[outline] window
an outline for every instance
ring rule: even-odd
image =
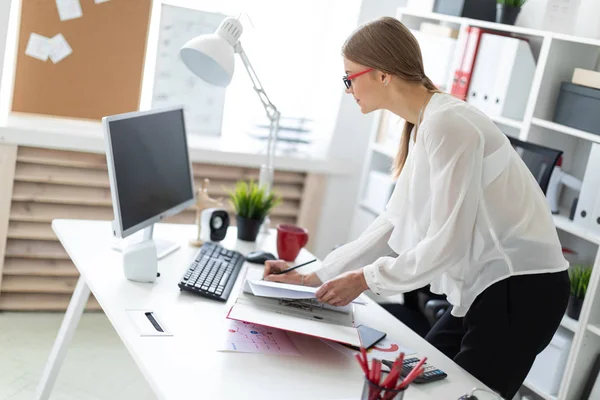
[[[252,1],[236,0],[222,0],[217,7],[213,2],[193,0],[163,0],[163,3],[236,16],[247,13],[240,16],[244,29],[240,41],[267,95],[281,113],[279,136],[282,141],[278,148],[295,147],[286,140],[304,139],[310,142],[310,152],[316,148],[325,149],[333,131],[343,90],[342,80],[343,70],[341,47],[345,39],[356,26],[361,0],[313,0],[291,1],[261,0]],[[265,138],[268,134],[268,121],[261,103],[254,90],[240,58],[236,56],[234,77],[226,91],[222,130],[222,137],[229,139]]]

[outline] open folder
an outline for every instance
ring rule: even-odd
[[[317,302],[314,298],[315,289],[301,286],[294,288],[292,297],[288,297],[290,289],[285,287],[297,285],[285,285],[282,289],[279,285],[260,285],[260,270],[257,276],[252,276],[252,269],[248,271],[243,287],[229,312],[227,318],[281,329],[335,341],[358,347],[361,345],[359,334],[354,321],[354,304],[352,303],[344,307],[335,307]],[[265,288],[283,291],[278,293],[284,296],[278,297],[264,296]],[[252,291],[254,290],[264,295],[257,295]],[[270,295],[276,292],[270,291]]]

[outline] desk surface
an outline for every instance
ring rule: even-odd
[[[196,231],[193,225],[179,225],[157,224],[154,231],[155,237],[178,241],[183,244],[179,250],[159,261],[160,278],[153,284],[128,281],[123,274],[120,254],[111,250],[112,235],[109,221],[55,220],[52,225],[54,230],[96,298],[159,399],[209,398],[230,399],[359,399],[362,388],[362,373],[356,361],[341,354],[317,339],[298,334],[289,334],[302,356],[277,356],[218,352],[229,322],[225,317],[241,286],[241,278],[237,281],[227,304],[203,298],[190,293],[180,291],[176,285],[198,250],[186,244]],[[360,322],[381,330],[407,347],[427,356],[432,363],[448,373],[448,378],[442,381],[420,386],[412,385],[405,397],[410,400],[441,399],[453,400],[475,387],[484,387],[481,383],[450,360],[368,298],[367,306],[356,306],[356,317]],[[141,337],[127,314],[126,309],[151,309],[173,334],[171,337]],[[275,233],[260,235],[256,243],[237,242],[235,229],[231,229],[222,245],[243,254],[259,248],[275,253]],[[304,249],[296,261],[301,262],[313,256]],[[246,263],[243,268],[261,268],[255,265]]]

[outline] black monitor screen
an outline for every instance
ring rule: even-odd
[[[149,219],[193,198],[193,191],[185,128],[182,110],[178,109],[113,121],[109,122],[110,135],[116,181],[123,231]]]

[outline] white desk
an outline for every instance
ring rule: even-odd
[[[91,290],[148,382],[159,399],[178,400],[187,398],[204,399],[359,399],[363,383],[361,371],[355,360],[344,356],[317,339],[297,334],[289,334],[302,356],[279,356],[218,352],[228,321],[225,316],[240,287],[241,279],[237,281],[227,304],[180,291],[176,285],[198,250],[187,245],[195,230],[194,226],[158,224],[153,235],[180,241],[183,248],[159,261],[160,278],[153,284],[135,283],[124,278],[119,254],[110,249],[112,237],[109,222],[66,220],[54,220],[53,228],[78,269],[81,275],[38,388],[36,399],[48,399],[71,339]],[[380,330],[421,354],[428,356],[430,361],[450,375],[445,380],[421,386],[412,385],[406,396],[407,400],[444,399],[452,400],[482,384],[369,299],[367,306],[356,306],[356,316],[359,321]],[[172,333],[173,337],[141,337],[127,314],[126,309],[151,309]],[[259,248],[275,253],[275,234],[260,235],[256,243],[237,242],[235,229],[231,229],[222,245],[243,253]],[[297,262],[312,258],[311,254],[303,250]],[[262,268],[247,262],[243,268]]]

